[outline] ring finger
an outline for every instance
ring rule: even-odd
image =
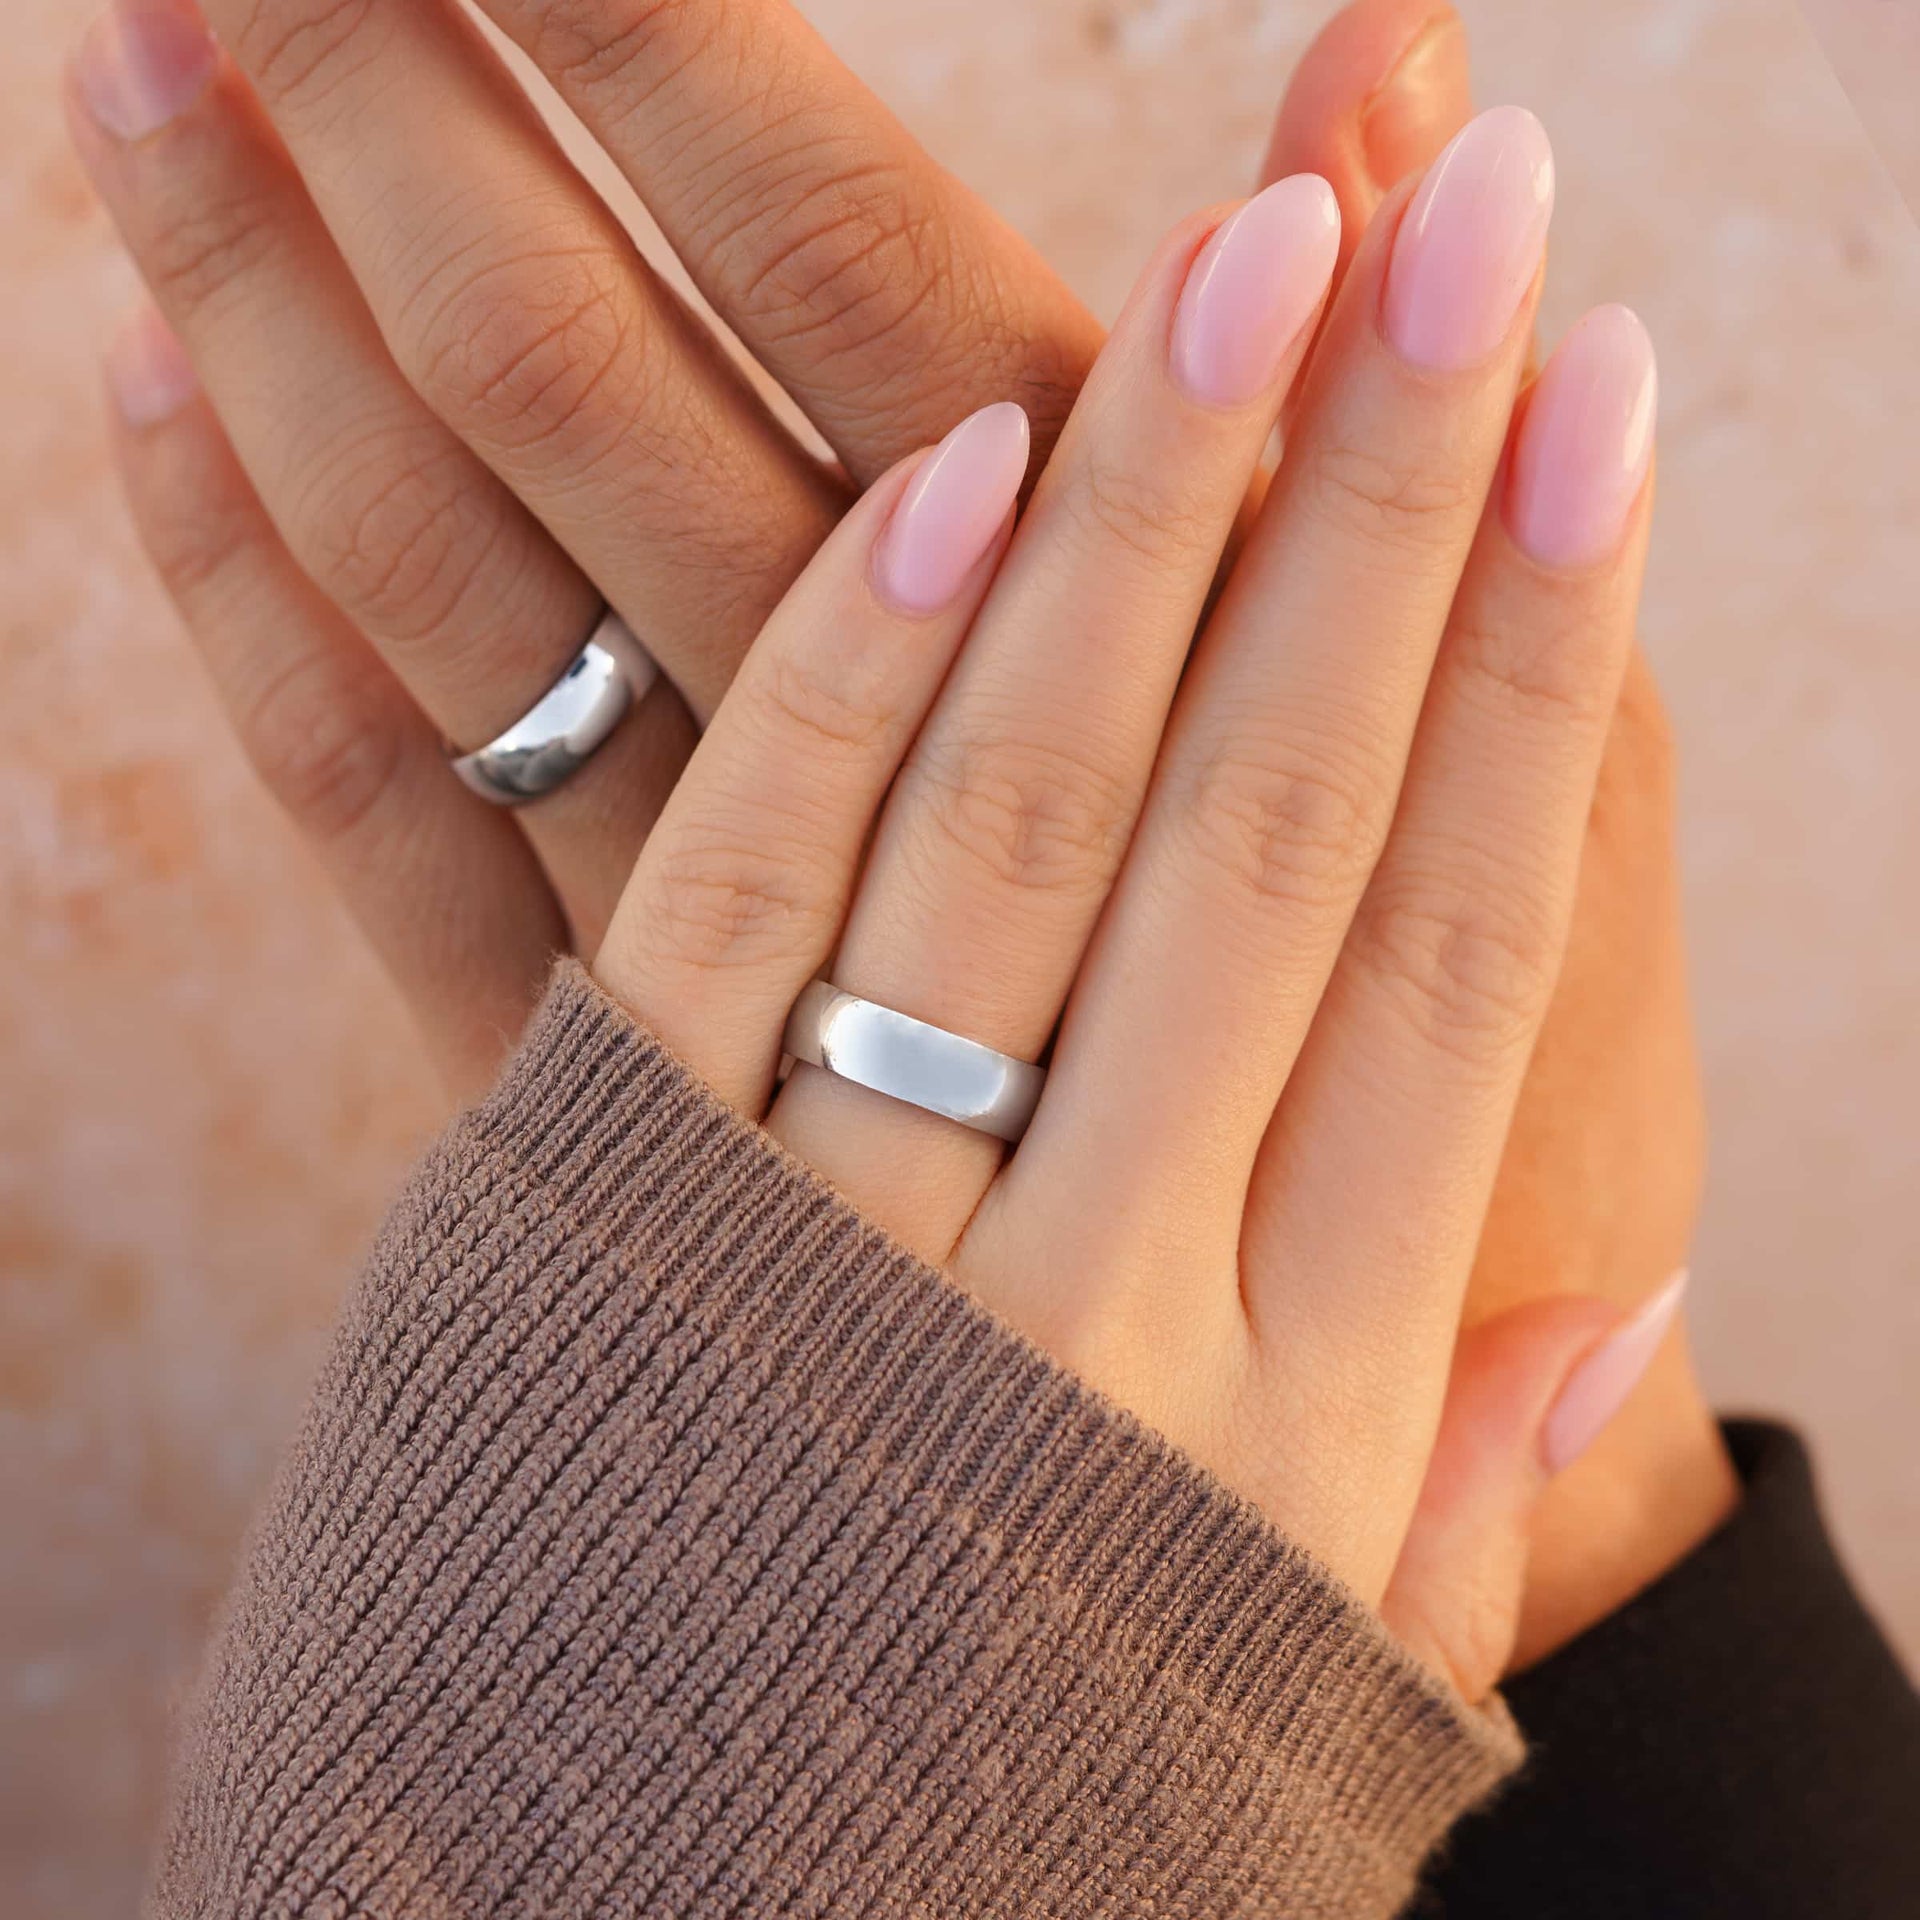
[[[873,816],[969,625],[1003,547],[1030,453],[1028,423],[1018,407],[1005,402],[968,417],[934,452],[907,462],[876,484],[836,530],[763,629],[641,855],[594,969],[602,983],[729,1103],[758,1118],[770,1097],[786,1012],[838,938]]]
[[[183,11],[151,11],[97,25],[82,48],[71,98],[74,139],[136,262],[191,356],[235,449],[288,547],[314,581],[375,644],[442,734],[463,747],[480,746],[514,723],[552,683],[594,625],[600,596],[544,528],[426,406],[400,375],[289,160],[236,72],[217,55],[196,17]],[[669,688],[659,685],[578,777],[521,814],[580,942],[596,943],[650,818],[691,740],[688,718]]]
[[[1272,187],[1223,222],[1188,222],[1159,252],[1100,358],[1035,495],[958,669],[909,759],[888,808],[834,970],[840,988],[995,1049],[1030,1061],[1044,1049],[1125,850],[1189,645],[1238,511],[1327,292],[1339,241],[1338,209],[1324,180],[1301,175]],[[860,1204],[928,1258],[944,1259],[1000,1164],[998,1143],[805,1066],[787,1084],[769,1126]]]

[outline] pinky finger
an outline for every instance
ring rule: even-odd
[[[1477,1702],[1491,1691],[1513,1659],[1520,1633],[1532,1520],[1551,1479],[1571,1464],[1621,1411],[1674,1326],[1686,1281],[1683,1273],[1630,1318],[1603,1300],[1572,1295],[1529,1302],[1465,1332],[1456,1348],[1442,1421],[1412,1526],[1381,1606],[1389,1626],[1416,1657],[1451,1681],[1466,1699]]]
[[[554,952],[566,943],[562,916],[527,842],[511,821],[468,793],[449,769],[435,731],[359,633],[307,578],[279,539],[198,385],[185,351],[155,309],[146,306],[129,318],[106,357],[116,461],[140,537],[205,663],[250,761],[320,860],[414,1011],[436,1063],[456,1098],[482,1092],[526,1019]]]

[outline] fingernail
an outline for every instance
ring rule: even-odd
[[[1675,1317],[1687,1286],[1688,1274],[1683,1271],[1621,1327],[1579,1363],[1562,1388],[1543,1426],[1541,1448],[1547,1474],[1555,1475],[1569,1468],[1592,1444],[1623,1407],[1658,1352]]]
[[[143,139],[175,119],[203,94],[218,60],[216,43],[196,11],[173,0],[124,0],[94,21],[82,39],[75,63],[79,90],[92,117],[108,133],[126,142]]]
[[[1550,144],[1540,121],[1523,109],[1503,106],[1482,115],[1461,132],[1431,168],[1402,222],[1388,271],[1383,320],[1389,339],[1413,364],[1439,371],[1461,370],[1488,358],[1508,336],[1543,257],[1554,202],[1554,167]]]
[[[1471,79],[1465,28],[1451,12],[1427,23],[1365,103],[1360,118],[1361,145],[1369,175],[1378,191],[1387,192],[1415,170],[1429,164],[1451,134],[1472,116]]]
[[[1172,365],[1177,382],[1203,405],[1238,406],[1271,389],[1290,347],[1317,309],[1330,284],[1340,245],[1342,219],[1332,187],[1316,175],[1298,175],[1278,182],[1244,205],[1216,230],[1193,264],[1176,311],[1172,335]]]
[[[986,407],[960,423],[922,463],[876,546],[873,567],[876,590],[898,610],[915,616],[934,613],[949,605],[989,549],[1019,494],[1029,459],[1030,431],[1026,414],[1016,403],[1003,402]]]
[[[1533,391],[1515,446],[1507,493],[1507,525],[1520,548],[1544,566],[1576,569],[1596,565],[1617,551],[1647,475],[1655,439],[1658,382],[1655,352],[1645,326],[1629,308],[1616,305],[1598,309],[1581,320],[1553,356]]]
[[[149,305],[137,310],[126,319],[107,351],[105,365],[110,394],[124,423],[135,431],[155,427],[179,412],[201,391],[196,373],[180,340],[157,310]]]

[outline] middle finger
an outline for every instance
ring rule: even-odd
[[[630,623],[702,720],[713,712],[747,642],[845,507],[845,489],[776,422],[709,333],[647,267],[613,215],[570,165],[527,97],[451,0],[208,0],[207,13],[278,127],[403,372],[429,404],[544,522]]]
[[[1241,1193],[1387,834],[1431,670],[1495,474],[1527,353],[1552,202],[1552,153],[1537,120],[1516,108],[1484,114],[1451,145],[1412,199],[1390,203],[1356,262],[1316,362],[1284,467],[1184,685],[1153,798],[1076,995],[1058,1068],[997,1209],[1071,1209],[1078,1182],[1061,1176],[1067,1153],[1172,1226],[1228,1183]]]

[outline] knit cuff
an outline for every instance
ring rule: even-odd
[[[255,1552],[216,1657],[159,1913],[671,1915],[1393,1914],[1438,1838],[1517,1763],[1518,1741],[1502,1709],[1473,1712],[1411,1660],[1341,1585],[1192,1462],[1049,1361],[888,1237],[709,1091],[568,964],[498,1091],[444,1141],[388,1228]]]

